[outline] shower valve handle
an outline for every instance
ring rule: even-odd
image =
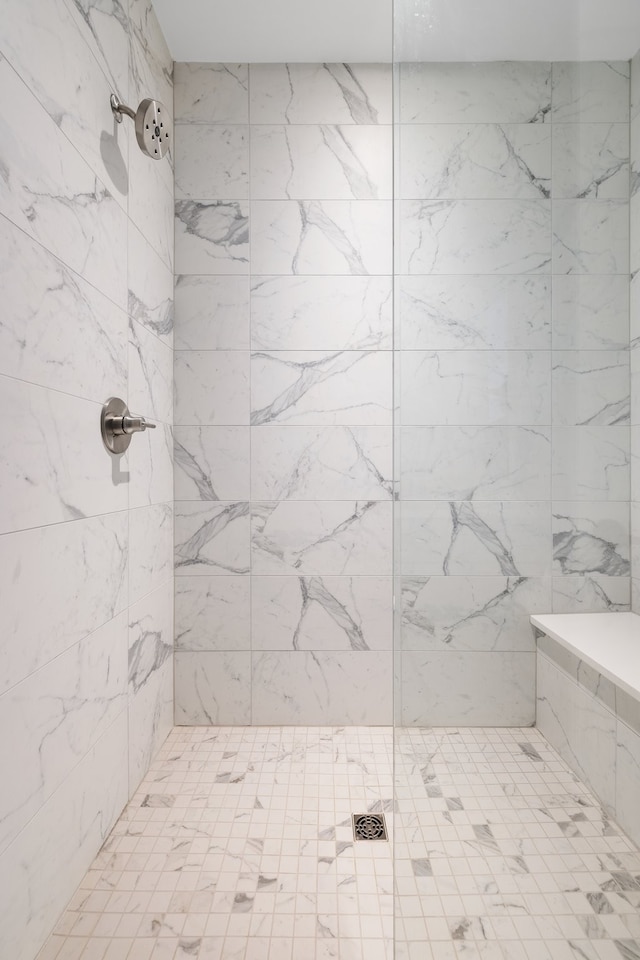
[[[133,434],[156,428],[156,424],[152,423],[142,416],[131,415],[124,401],[119,398],[110,398],[103,406],[101,416],[101,432],[103,441],[108,451],[115,454],[123,454],[128,448]]]
[[[147,429],[155,429],[157,425],[145,419],[145,417],[140,416],[130,415],[121,417],[121,424],[115,423],[119,418],[114,418],[114,432],[126,434],[132,434],[138,432],[143,432]]]

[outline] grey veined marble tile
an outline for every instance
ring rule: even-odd
[[[559,198],[626,199],[629,195],[629,129],[626,123],[573,123],[569,124],[553,124],[553,196]]]
[[[626,274],[629,270],[629,221],[628,202],[621,200],[554,200],[553,213],[553,274]]]
[[[399,273],[404,274],[526,274],[549,273],[551,268],[551,208],[548,200],[401,200],[399,204]]]
[[[549,579],[518,577],[431,576],[433,577],[402,577],[402,611],[401,646],[403,650],[423,650],[489,651],[494,650],[531,651],[535,649],[533,630],[529,622],[531,612],[549,610],[551,603],[551,587]]]
[[[390,575],[392,567],[392,503],[376,501],[284,501],[279,503],[267,502],[252,504],[252,573],[257,574],[340,575]]]
[[[620,350],[629,347],[629,302],[630,298],[629,279],[627,275],[586,275],[575,274],[553,277],[552,322],[553,326],[552,343],[555,350]]]
[[[180,274],[249,274],[249,219],[248,202],[240,200],[201,201],[191,200],[177,200],[175,208],[176,215],[175,230],[175,254],[176,272]]]
[[[241,199],[249,197],[249,127],[245,125],[229,125],[191,123],[176,125],[174,129],[175,173],[175,194],[178,199],[206,200],[211,199]]]
[[[361,651],[390,649],[392,641],[392,585],[390,577],[333,577],[255,576],[252,582],[252,650],[346,650]]]
[[[251,90],[251,119],[253,124],[390,124],[392,120],[392,77],[390,64],[318,64],[290,63],[286,64],[252,64],[250,68]]]
[[[350,499],[387,500],[393,497],[392,438],[391,427],[347,426],[313,427],[277,426],[268,424],[261,427],[254,427],[251,432],[251,497],[260,500],[282,500],[286,499],[309,500],[321,498],[339,500]]]
[[[551,64],[542,62],[489,62],[485,63],[402,63],[400,70],[401,97],[400,118],[402,123],[542,123],[547,119],[551,106]]]
[[[629,423],[630,414],[630,386],[629,353],[624,351],[554,351],[552,379],[553,391],[553,423],[560,425],[612,425]]]
[[[241,124],[249,121],[248,68],[247,64],[221,63],[175,63],[174,68],[174,101],[176,122]]]
[[[258,200],[251,203],[251,265],[253,274],[304,275],[347,275],[362,276],[380,274],[389,275],[392,271],[392,201],[372,200],[366,203],[346,200]]]
[[[629,503],[599,503],[553,503],[553,538],[554,572],[565,576],[582,575],[593,573],[619,577],[628,577],[630,573],[630,561]]]
[[[403,574],[419,576],[437,575],[456,576],[462,575],[485,576],[541,577],[549,575],[550,506],[544,502],[467,502],[403,501],[399,507],[401,539],[401,568]]]
[[[175,278],[175,350],[239,350],[249,348],[249,281],[247,277],[182,275]]]
[[[382,351],[324,353],[287,351],[254,353],[251,359],[251,423],[255,426],[280,423],[322,425],[338,424],[389,425],[392,418],[392,357],[390,352]]]
[[[511,276],[403,276],[396,279],[396,306],[399,323],[398,345],[402,350],[469,349],[549,349],[551,342],[551,281],[549,277]]]
[[[249,540],[250,530],[249,507],[248,502],[216,503],[184,502],[176,502],[175,513],[175,563],[176,575],[213,575],[244,574],[249,573]]]
[[[547,427],[485,426],[407,426],[401,428],[399,436],[400,466],[400,493],[404,500],[448,500],[452,497],[462,500],[529,500],[544,499],[548,494],[548,477],[551,459],[551,430]]]
[[[327,276],[323,277],[299,277],[253,276],[251,286],[251,341],[253,349],[276,350],[335,350],[392,349],[392,277]]]
[[[484,199],[549,198],[551,190],[551,132],[549,127],[532,124],[404,124],[400,126],[399,169],[401,199]]]
[[[628,426],[563,426],[557,425],[553,427],[552,498],[562,500],[628,500],[630,493],[630,439]]]
[[[306,124],[302,126],[253,126],[251,136],[251,195],[253,199],[375,200],[392,198],[392,126],[356,125],[347,126]]]
[[[400,396],[400,421],[406,425],[445,424],[450,425],[521,424],[542,425],[550,423],[550,353],[546,351],[444,351],[434,352],[408,351],[401,353]],[[528,389],[523,392],[522,383],[527,383]]]
[[[552,119],[555,124],[561,122],[583,123],[590,122],[627,122],[629,118],[629,63],[625,61],[604,61],[570,62],[553,63]]]

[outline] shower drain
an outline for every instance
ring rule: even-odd
[[[384,815],[377,813],[365,813],[363,814],[353,814],[352,817],[354,840],[359,841],[364,840],[373,841],[388,841],[387,830]]]

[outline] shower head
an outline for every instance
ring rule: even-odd
[[[135,112],[130,108],[120,102],[114,93],[110,97],[111,108],[118,123],[123,121],[121,117],[125,114],[134,120],[137,141],[141,150],[152,159],[161,160],[166,154],[170,145],[169,134],[170,123],[168,110],[159,102],[151,99],[143,99]]]

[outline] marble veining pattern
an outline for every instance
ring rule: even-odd
[[[639,852],[536,729],[397,729],[394,786],[392,774],[392,734],[390,728],[291,727],[182,728],[173,731],[85,878],[38,960],[60,960],[68,954],[87,960],[103,947],[116,955],[140,946],[175,960],[184,955],[202,960],[274,960],[287,956],[327,960],[344,955],[379,960],[479,956],[490,960],[534,956],[632,959],[638,956]],[[350,822],[351,810],[384,811],[392,831],[392,844],[353,844]],[[177,874],[191,877],[187,889],[168,881]],[[296,837],[284,837],[285,823],[296,822]],[[126,883],[133,872],[139,879],[134,894]],[[135,868],[144,856],[145,871]]]

